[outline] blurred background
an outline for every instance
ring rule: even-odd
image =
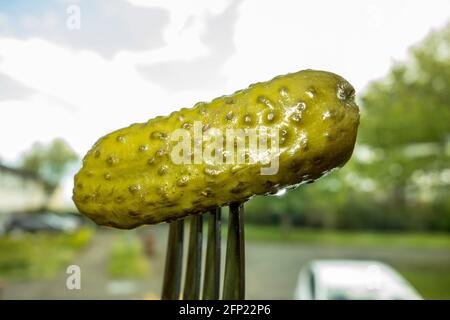
[[[132,231],[120,231],[96,227],[78,214],[71,200],[74,173],[79,169],[82,157],[99,137],[113,130],[232,92],[254,82],[268,80],[277,75],[309,68],[327,70],[340,74],[354,85],[361,110],[361,124],[354,156],[344,168],[323,178],[316,183],[270,197],[255,197],[246,206],[247,299],[335,298],[340,299],[377,298],[398,299],[407,298],[450,299],[450,1],[356,1],[284,1],[228,0],[195,2],[148,0],[78,0],[12,1],[0,0],[0,299],[117,299],[158,299],[161,289],[167,232],[167,225],[145,226]],[[70,290],[66,287],[67,267],[74,264],[81,268],[81,290]]]

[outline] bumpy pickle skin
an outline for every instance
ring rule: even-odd
[[[115,131],[99,139],[83,159],[83,166],[75,177],[73,199],[79,211],[98,224],[124,229],[130,229],[145,224],[153,224],[176,219],[192,214],[200,214],[216,207],[247,200],[255,195],[275,193],[279,190],[314,181],[331,170],[344,165],[352,155],[359,123],[359,109],[355,102],[354,89],[344,78],[332,73],[323,71],[306,70],[274,78],[267,82],[258,83],[228,96],[219,97],[208,103],[199,103],[189,109],[184,108],[165,117],[159,117]],[[202,121],[204,134],[211,128],[225,129],[279,129],[279,169],[275,175],[261,175],[261,168],[269,165],[260,163],[224,164],[175,164],[171,157],[171,152],[176,142],[170,140],[170,135],[175,129],[184,128],[193,135],[194,121]]]

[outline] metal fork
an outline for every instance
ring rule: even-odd
[[[184,229],[184,218],[170,223],[162,293],[162,299],[167,300],[196,300],[200,299],[201,272],[202,268],[203,215],[195,215],[190,218],[190,231],[184,287],[182,298],[180,294],[182,277],[183,257]],[[245,299],[245,257],[244,234],[244,208],[243,203],[234,203],[229,205],[228,231],[222,299],[227,300],[240,300]],[[206,254],[203,283],[202,300],[220,300],[221,256],[221,208],[217,208],[208,213],[208,229]]]

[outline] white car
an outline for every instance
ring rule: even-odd
[[[384,263],[376,261],[360,260],[314,260],[301,270],[294,298],[298,300],[415,300],[422,299],[416,290],[398,273],[389,266]]]

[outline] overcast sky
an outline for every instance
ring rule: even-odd
[[[328,70],[343,75],[360,93],[370,81],[384,76],[394,61],[406,59],[409,47],[421,40],[433,29],[443,27],[450,19],[450,0],[377,0],[303,1],[221,0],[179,1],[147,0],[56,0],[50,1],[0,0],[0,159],[8,163],[14,163],[20,154],[35,141],[47,142],[56,137],[62,137],[82,156],[100,136],[116,129],[185,107],[189,107],[198,101],[208,101],[217,96],[231,93],[254,82],[268,80],[277,75],[308,68]],[[72,4],[81,12],[80,29],[71,29],[74,11]]]

